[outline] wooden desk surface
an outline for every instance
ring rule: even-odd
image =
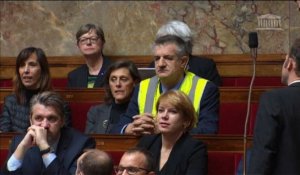
[[[193,137],[197,139],[199,139],[203,141],[207,144],[208,151],[237,152],[242,152],[243,150],[243,136],[237,135],[194,135]],[[106,151],[124,151],[130,148],[135,146],[138,142],[138,138],[134,136],[124,135],[109,135],[95,134],[89,136],[93,137],[96,141],[96,147],[99,149]],[[11,139],[17,133],[0,133],[0,150],[4,150],[9,148],[9,146]],[[248,146],[250,146],[252,142],[252,137],[248,137]]]
[[[202,56],[210,58],[214,60],[221,77],[250,77],[252,74],[252,60],[249,54],[224,54],[220,55],[200,55]],[[74,69],[85,63],[83,56],[48,56],[48,60],[52,79],[53,78],[67,78],[67,74]],[[285,54],[259,54],[256,63],[256,76],[264,76],[269,77],[280,76],[283,60]],[[0,57],[0,79],[11,79],[15,72],[15,67],[16,57]],[[148,67],[153,60],[153,56],[149,55],[129,55],[119,56],[113,55],[108,57],[114,61],[123,59],[132,61],[139,67]]]
[[[104,102],[104,95],[105,93],[103,88],[99,88],[95,89],[56,89],[54,90],[61,94],[66,101],[71,102],[95,102],[100,103]],[[235,102],[233,103],[242,102],[246,102],[248,98],[248,88],[237,88],[221,87],[220,90],[220,102],[222,103],[226,103]],[[259,100],[260,95],[267,90],[274,89],[273,87],[265,87],[261,88],[254,88],[252,92],[252,102],[258,102]],[[4,97],[10,94],[12,94],[12,89],[8,88],[0,88],[0,103],[3,103],[4,99]]]

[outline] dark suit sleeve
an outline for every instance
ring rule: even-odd
[[[133,121],[132,117],[138,114],[139,114],[138,102],[138,98],[139,86],[137,86],[134,90],[133,96],[132,96],[126,112],[126,113],[121,115],[119,123],[115,125],[114,126],[110,132],[114,134],[121,134],[121,131],[124,126],[132,122]]]
[[[213,60],[209,59],[210,61],[210,66],[209,64],[208,68],[205,73],[206,75],[206,77],[203,77],[213,82],[218,86],[221,86],[222,82],[221,83],[221,78],[218,72],[215,62]]]
[[[74,87],[73,83],[74,81],[72,77],[72,73],[71,71],[68,75],[67,84],[67,88],[70,88]]]
[[[249,174],[272,174],[272,169],[274,169],[274,162],[276,155],[277,150],[278,152],[278,142],[280,130],[279,119],[278,117],[280,113],[280,104],[278,103],[277,94],[268,92],[261,96],[258,113],[257,114],[253,142],[253,148],[250,157],[249,169],[248,170]]]
[[[95,133],[96,115],[97,117],[97,106],[92,106],[89,110],[87,114],[87,119],[86,123],[85,132],[87,134]]]
[[[95,140],[91,138],[88,138],[84,140],[81,140],[79,137],[77,141],[76,140],[76,145],[74,142],[69,149],[72,149],[67,151],[71,154],[65,155],[70,157],[67,158],[67,157],[64,159],[68,159],[72,158],[70,167],[64,167],[64,163],[63,163],[56,157],[45,170],[44,173],[44,174],[49,175],[74,175],[76,171],[77,167],[77,160],[82,153],[83,153],[85,149],[91,149],[95,148]]]
[[[88,70],[87,66],[84,64],[71,71],[68,75],[67,89],[68,88],[86,88],[87,84]]]
[[[8,98],[9,97],[5,97],[3,108],[2,115],[1,113],[0,120],[0,131],[4,132],[8,132],[12,130],[11,113],[11,109],[13,105]]]
[[[64,104],[65,121],[65,126],[72,127],[72,120],[71,113],[71,109],[68,103],[66,101]]]
[[[156,141],[157,138],[161,139],[160,138],[158,135],[145,135],[141,137],[140,137],[139,141],[136,146],[137,147],[141,148],[150,149],[151,145]]]
[[[20,136],[15,136],[17,137],[13,137],[11,143],[9,147],[8,155],[4,166],[2,168],[3,174],[22,174],[21,169],[22,168],[19,168],[15,171],[10,172],[9,170],[8,172],[7,166],[7,162],[12,155],[15,151],[17,147],[20,142],[21,139]]]
[[[190,175],[194,174],[201,175],[206,175],[208,171],[207,166],[208,168],[208,158],[206,146],[202,143],[200,142],[192,148],[193,150],[191,153],[189,158],[188,159],[187,166],[186,170],[187,169],[186,175]]]
[[[218,130],[219,110],[219,96],[220,96],[218,87],[213,83],[211,82],[207,82],[207,84],[205,88],[201,99],[200,106],[200,112],[198,118],[198,122],[196,127],[192,129],[191,133],[194,134],[216,134]]]

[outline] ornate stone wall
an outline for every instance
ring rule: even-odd
[[[2,2],[0,4],[0,56],[16,56],[22,48],[30,46],[36,46],[44,49],[47,55],[58,56],[80,55],[76,45],[75,34],[80,25],[87,23],[96,23],[103,27],[107,41],[105,45],[104,53],[108,55],[151,55],[151,45],[155,37],[155,33],[161,25],[172,19],[184,20],[190,27],[194,34],[194,54],[240,54],[249,52],[248,43],[248,32],[257,31],[259,39],[259,53],[280,53],[287,52],[290,44],[295,37],[300,37],[300,13],[297,8],[297,4],[293,1],[189,1],[19,1]],[[258,30],[259,26],[258,17],[262,16],[268,14],[280,17],[280,30]]]

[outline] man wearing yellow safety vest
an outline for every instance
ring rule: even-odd
[[[197,124],[191,132],[193,134],[212,134],[217,133],[218,129],[219,97],[219,91],[217,86],[213,83],[205,79],[198,77],[192,73],[185,70],[188,60],[188,47],[182,39],[173,35],[166,35],[156,39],[153,47],[156,75],[156,76],[142,81],[135,89],[126,113],[120,117],[120,122],[113,128],[112,133],[130,134],[137,135],[152,134],[157,132],[155,121],[156,110],[155,109],[156,102],[160,94],[169,90],[180,90],[186,93],[190,98],[198,115]]]

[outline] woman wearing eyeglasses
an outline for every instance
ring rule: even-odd
[[[102,28],[94,24],[87,24],[80,27],[76,34],[77,46],[82,54],[85,60],[86,64],[83,65],[70,72],[68,75],[68,88],[93,88],[102,87],[104,84],[104,75],[108,67],[111,63],[110,59],[104,56],[103,55],[103,49],[105,42],[104,32],[103,32]]]
[[[207,150],[205,144],[199,140],[193,139],[189,133],[189,132],[195,125],[197,115],[196,114],[193,105],[186,94],[180,91],[175,91],[171,90],[160,96],[156,105],[157,114],[156,116],[158,128],[160,134],[142,137],[137,147],[143,147],[149,150],[153,154],[157,164],[156,174],[160,175],[198,175],[207,174]]]

